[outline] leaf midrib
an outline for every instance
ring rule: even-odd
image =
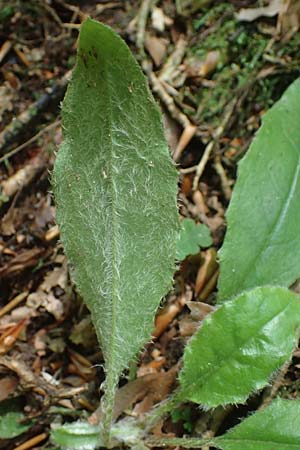
[[[107,80],[105,89],[108,108],[108,138],[110,148],[108,162],[108,178],[111,194],[111,203],[109,208],[111,219],[111,229],[107,230],[110,236],[111,248],[111,259],[112,263],[111,278],[111,323],[110,344],[108,353],[108,357],[106,362],[108,378],[111,376],[111,380],[114,378],[112,369],[114,354],[114,349],[116,334],[116,306],[118,295],[117,279],[116,266],[118,257],[117,256],[117,242],[118,244],[117,231],[118,227],[117,220],[116,208],[117,200],[117,193],[114,185],[113,174],[113,151],[112,128],[112,121],[113,123],[112,114],[110,92],[109,71],[107,68],[106,58],[103,58],[103,70],[105,75],[104,79]]]
[[[229,359],[234,360],[234,356],[236,355],[240,348],[236,347],[233,352],[227,353],[226,354],[222,359],[219,364],[215,365],[213,364],[210,369],[205,372],[207,374],[206,379],[209,377],[210,373],[214,373],[221,369],[224,365],[224,364],[228,364],[228,357],[229,355]],[[290,301],[282,310],[264,323],[259,326],[258,330],[254,330],[256,334],[276,317],[284,313],[286,309],[290,306]],[[202,389],[203,386],[205,381],[203,381],[200,385],[195,382],[190,383],[188,389],[184,388],[186,392],[190,393],[192,389],[199,388],[197,389]],[[241,344],[241,346],[245,346],[252,338],[253,340],[253,333],[252,335],[246,338]],[[208,404],[206,405],[210,406],[212,405]],[[226,403],[221,403],[224,404],[229,402],[224,402]],[[200,331],[201,334],[201,328],[199,331]],[[226,355],[227,359],[225,357]]]

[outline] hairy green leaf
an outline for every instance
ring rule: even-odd
[[[212,241],[209,229],[206,225],[202,224],[196,224],[193,219],[185,218],[181,223],[181,228],[179,238],[177,242],[177,249],[176,256],[178,260],[183,260],[186,256],[196,254],[199,252],[199,247],[208,247],[212,245]]]
[[[57,217],[65,250],[73,269],[73,277],[91,312],[94,325],[103,350],[107,375],[106,383],[107,405],[111,414],[114,387],[121,372],[150,337],[155,313],[161,299],[171,286],[174,269],[178,228],[178,216],[176,203],[177,173],[169,155],[163,132],[159,110],[148,88],[145,78],[127,46],[110,28],[88,18],[81,26],[77,62],[63,105],[64,142],[58,153],[54,169],[53,182],[57,208]]]
[[[70,424],[64,425],[53,429],[51,433],[51,438],[54,443],[59,445],[64,448],[68,449],[77,450],[93,450],[104,444],[100,440],[100,427],[92,425],[86,422],[75,422]]]
[[[223,450],[300,450],[300,400],[286,400],[278,399],[264,409],[254,414],[232,429],[222,436],[213,440],[216,445]]]
[[[263,124],[246,155],[240,163],[237,181],[227,215],[228,228],[220,255],[219,301],[227,300],[245,290],[254,287],[264,285],[279,285],[289,287],[300,275],[300,242],[299,235],[300,213],[300,134],[299,130],[300,114],[300,80],[296,80],[287,90],[282,97],[263,118]]]
[[[201,327],[185,349],[184,360],[184,366],[180,376],[182,395],[185,399],[210,407],[232,403],[244,402],[252,392],[265,386],[273,372],[281,366],[289,359],[296,344],[296,328],[299,323],[300,311],[300,302],[298,297],[287,289],[279,287],[261,287],[243,293],[233,300],[227,302],[205,320]]]

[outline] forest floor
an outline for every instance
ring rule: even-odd
[[[300,73],[300,1],[192,1],[120,1],[8,0],[0,7],[0,204],[2,221],[0,231],[0,412],[6,421],[0,420],[0,449],[15,450],[54,448],[49,438],[51,424],[90,416],[99,406],[99,387],[104,379],[103,362],[88,312],[69,280],[67,261],[60,243],[50,180],[55,154],[62,140],[60,106],[76,58],[76,44],[80,23],[88,16],[108,24],[124,38],[141,64],[146,67],[150,85],[163,111],[166,137],[180,173],[179,213],[209,226],[214,246],[185,259],[176,273],[174,288],[163,302],[158,314],[152,341],[145,349],[136,367],[121,380],[117,403],[119,414],[142,414],[169,395],[176,382],[176,375],[185,344],[195,331],[201,318],[213,307],[216,295],[218,272],[217,251],[222,244],[226,227],[225,214],[236,178],[237,164],[247,150],[264,114]],[[292,363],[273,389],[251,397],[246,405],[207,412],[187,403],[165,420],[155,432],[178,436],[188,433],[210,436],[220,433],[258,407],[268,395],[298,398],[300,357],[296,351]],[[7,412],[19,413],[22,421],[17,427],[9,422]]]

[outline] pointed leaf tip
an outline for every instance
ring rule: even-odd
[[[176,242],[178,231],[178,216],[176,203],[177,183],[177,172],[171,160],[165,140],[159,110],[148,88],[145,78],[124,41],[110,28],[91,19],[87,19],[81,26],[76,66],[63,103],[64,142],[59,150],[54,169],[53,180],[57,211],[57,218],[65,251],[72,267],[73,277],[82,296],[90,309],[97,334],[100,339],[110,383],[115,384],[121,372],[150,337],[155,311],[161,299],[171,286],[175,263]]]

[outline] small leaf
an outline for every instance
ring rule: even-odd
[[[14,438],[27,431],[32,425],[32,423],[26,424],[20,422],[25,420],[25,416],[20,412],[12,411],[10,412],[0,414],[0,439],[9,439]]]
[[[246,155],[240,163],[237,181],[227,215],[228,228],[220,255],[219,301],[227,300],[247,289],[263,285],[278,285],[289,287],[300,275],[300,242],[299,235],[300,213],[300,136],[299,128],[300,116],[300,80],[296,80],[287,90],[282,97],[263,118],[263,124]]]
[[[70,424],[69,424],[58,427],[52,430],[51,437],[53,442],[59,445],[64,448],[68,449],[77,450],[93,450],[102,445],[100,438],[100,427],[92,425],[86,422],[75,422]]]
[[[88,18],[81,26],[76,66],[63,105],[64,142],[58,153],[53,174],[54,189],[57,206],[57,217],[66,254],[73,268],[73,277],[91,312],[92,318],[103,352],[106,368],[105,399],[103,409],[107,412],[104,427],[108,431],[112,415],[115,387],[122,371],[151,336],[155,312],[162,298],[171,286],[175,266],[176,244],[178,233],[178,215],[176,202],[177,184],[177,173],[168,151],[163,132],[160,113],[146,83],[146,79],[127,46],[116,33],[108,27]]]
[[[20,422],[25,418],[23,414],[19,412],[9,412],[3,415],[0,415],[0,439],[9,439],[14,438],[27,431],[33,424],[24,424]]]
[[[196,224],[194,220],[188,218],[184,218],[181,224],[181,228],[179,238],[177,242],[177,250],[176,255],[177,259],[181,261],[187,257],[185,256],[196,254],[199,252],[199,247],[208,247],[212,245],[212,241],[209,230],[207,226],[203,224]]]
[[[285,400],[279,399],[274,401],[271,405],[249,417],[238,425],[230,430],[223,436],[213,439],[214,444],[224,450],[300,450],[300,400]]]
[[[296,344],[296,328],[299,322],[300,308],[300,302],[298,297],[287,289],[279,287],[261,287],[241,294],[235,299],[224,304],[204,321],[202,326],[186,348],[184,356],[184,366],[180,376],[182,395],[185,399],[210,407],[232,403],[244,402],[251,393],[265,386],[273,372],[281,366],[289,359]]]
[[[8,439],[16,437],[25,432],[33,425],[33,421],[28,421],[25,423],[21,423],[26,419],[22,411],[21,403],[19,402],[19,398],[12,399],[0,402],[0,439]]]

